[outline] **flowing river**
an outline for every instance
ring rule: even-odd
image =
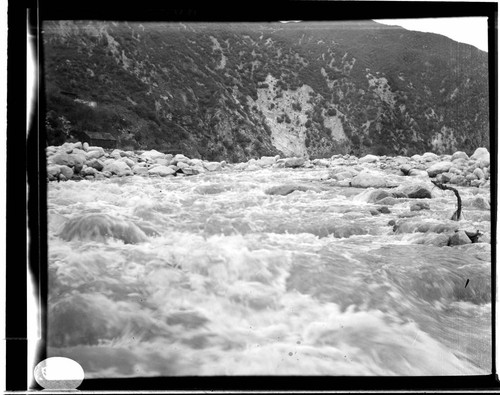
[[[137,176],[91,181],[50,182],[48,187],[49,245],[48,356],[66,356],[82,364],[86,378],[157,376],[249,375],[459,375],[491,374],[491,244],[479,243],[453,247],[417,244],[423,233],[395,232],[389,221],[410,210],[408,199],[389,207],[391,212],[373,216],[369,210],[377,206],[359,198],[365,189],[332,186],[325,182],[327,169],[270,169],[251,171],[225,171],[187,177],[150,178]],[[448,223],[456,203],[454,195],[443,193],[441,198],[423,199],[431,206],[413,218]],[[490,232],[490,211],[464,207],[465,219],[459,222],[460,228]],[[266,189],[283,184],[298,184],[315,187],[283,196],[266,194]],[[489,198],[489,189],[461,188],[464,200],[478,194]]]

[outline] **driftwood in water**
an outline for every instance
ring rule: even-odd
[[[462,203],[460,195],[457,189],[445,185],[436,181],[430,181],[439,188],[443,190],[449,190],[453,191],[456,196],[457,200],[457,209],[451,218],[451,220],[456,220],[456,221],[460,220],[461,216],[462,207]]]

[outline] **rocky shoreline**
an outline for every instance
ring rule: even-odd
[[[155,150],[141,151],[106,150],[97,146],[90,146],[86,143],[79,142],[47,147],[47,181],[84,180],[89,180],[138,175],[158,177],[175,176],[188,176],[218,171],[239,170],[252,171],[264,168],[329,168],[329,181],[340,186],[385,188],[395,187],[401,184],[401,178],[414,177],[418,179],[433,179],[444,184],[490,188],[490,154],[486,148],[478,148],[470,157],[464,152],[458,151],[451,155],[439,155],[429,152],[411,157],[397,156],[393,157],[369,155],[360,158],[350,155],[336,155],[326,159],[284,158],[267,156],[232,165],[224,161],[216,162],[189,158],[181,154],[173,155],[160,152]]]

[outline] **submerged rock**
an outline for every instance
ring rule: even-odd
[[[89,240],[102,242],[110,238],[121,240],[127,244],[132,244],[147,241],[147,237],[141,229],[132,222],[117,218],[104,214],[91,214],[69,219],[58,236],[67,241],[76,240]]]
[[[295,168],[304,165],[306,159],[302,158],[292,157],[294,158],[286,158],[284,162],[284,166],[286,167]]]
[[[450,238],[449,235],[445,234],[428,233],[421,236],[414,240],[414,243],[417,244],[431,245],[435,246],[440,247],[448,246]]]
[[[422,220],[417,220],[411,219],[409,220],[405,220],[399,221],[396,225],[396,233],[413,233],[417,232],[422,233],[426,233],[430,232],[437,233],[447,233],[457,231],[459,226],[455,221],[446,222],[438,222]]]
[[[266,192],[265,193],[269,195],[287,195],[295,191],[300,191],[304,192],[310,190],[311,190],[315,192],[320,192],[320,189],[312,186],[299,185],[291,184],[287,184],[285,185],[273,186],[264,191]]]
[[[430,208],[429,204],[425,202],[415,202],[410,205],[410,211],[416,211],[425,210],[429,210]]]

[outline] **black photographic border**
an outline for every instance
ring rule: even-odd
[[[173,21],[193,21],[244,22],[290,20],[348,20],[437,17],[488,16],[490,104],[490,152],[492,157],[491,176],[491,210],[492,240],[496,241],[498,153],[498,61],[497,4],[473,2],[321,1],[280,1],[263,3],[256,1],[221,3],[210,1],[203,3],[144,0],[132,3],[115,0],[91,0],[75,2],[58,0],[9,2],[8,13],[7,152],[6,249],[6,389],[10,391],[25,391],[29,388],[42,389],[27,382],[28,363],[27,358],[27,315],[26,280],[29,272],[34,276],[39,297],[42,338],[37,360],[45,359],[45,338],[47,321],[44,307],[47,301],[47,249],[46,178],[44,142],[45,135],[44,126],[35,112],[27,139],[22,126],[26,118],[25,81],[26,47],[26,22],[32,34],[31,40],[42,59],[44,50],[39,41],[40,21],[49,20]],[[492,305],[493,345],[492,374],[484,376],[395,377],[249,376],[209,377],[177,377],[85,380],[79,388],[81,392],[106,390],[119,391],[278,391],[287,392],[302,391],[447,390],[483,390],[500,388],[496,374],[496,335],[495,331],[496,309],[496,246],[492,243]],[[40,61],[38,71],[40,92],[43,92],[43,66]],[[35,98],[34,106],[42,111],[44,107],[43,94]],[[27,202],[28,216],[22,213],[22,202]],[[24,246],[28,235],[30,240],[29,249]],[[25,186],[28,181],[29,193]]]

